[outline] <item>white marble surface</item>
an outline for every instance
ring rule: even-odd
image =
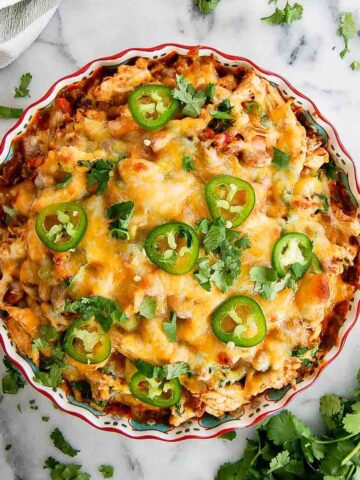
[[[345,145],[360,165],[360,73],[353,73],[348,66],[351,60],[360,58],[360,36],[351,43],[351,53],[348,60],[341,61],[338,54],[342,44],[336,33],[339,12],[346,10],[354,11],[360,26],[360,8],[358,0],[302,0],[305,10],[304,20],[285,28],[264,25],[259,19],[271,11],[266,0],[223,0],[214,15],[206,17],[199,15],[192,5],[192,0],[63,0],[59,10],[39,39],[13,64],[0,72],[0,104],[24,106],[28,100],[13,100],[13,90],[21,74],[28,71],[32,72],[31,97],[36,100],[58,78],[76,69],[94,57],[108,55],[128,47],[150,46],[169,41],[190,44],[206,44],[230,53],[237,53],[250,58],[262,66],[284,75],[300,90],[316,101],[321,110],[337,127]],[[64,461],[69,459],[57,454],[49,441],[49,434],[55,426],[59,426],[75,447],[82,450],[75,461],[83,464],[94,480],[102,478],[96,469],[102,462],[115,465],[115,480],[142,480],[212,480],[219,463],[237,458],[252,430],[241,431],[233,442],[221,440],[191,441],[175,444],[166,444],[154,441],[134,441],[114,434],[98,431],[78,419],[66,415],[54,409],[49,401],[27,386],[18,396],[5,396],[0,406],[0,480],[46,480],[50,475],[42,467],[43,460],[50,454]],[[359,322],[350,335],[344,352],[325,372],[313,387],[299,396],[291,405],[292,411],[316,425],[318,418],[318,398],[326,391],[350,392],[359,366],[360,328]],[[13,122],[2,120],[0,124],[0,138]],[[31,410],[29,403],[34,398],[39,407],[37,411]],[[50,415],[50,420],[47,424],[41,421],[41,415]],[[10,451],[4,452],[7,443],[14,445]],[[17,411],[17,404],[22,406],[22,414]]]

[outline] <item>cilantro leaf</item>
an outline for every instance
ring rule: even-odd
[[[143,316],[149,319],[151,319],[155,318],[156,312],[156,300],[150,296],[146,296],[140,306],[139,313]]]
[[[62,373],[65,367],[62,363],[55,362],[46,366],[44,370],[40,370],[35,372],[34,376],[34,380],[46,386],[56,388],[61,384],[62,380]]]
[[[232,431],[228,432],[224,434],[217,438],[224,439],[231,441],[235,439],[236,437],[236,431]]]
[[[167,364],[162,367],[163,373],[163,375],[166,380],[170,380],[174,378],[176,378],[182,375],[187,375],[191,373],[190,367],[189,367],[188,363],[184,362],[175,362],[177,363]]]
[[[110,173],[115,167],[117,162],[107,160],[99,159],[92,162],[86,161],[78,161],[79,166],[87,167],[89,169],[87,173],[87,186],[90,187],[96,185],[96,193],[99,194],[103,193],[106,189],[110,178]]]
[[[283,451],[278,453],[277,456],[272,459],[270,463],[270,467],[268,471],[269,474],[288,465],[290,462],[290,456],[289,451],[285,450]]]
[[[205,94],[207,98],[211,101],[213,100],[215,92],[215,84],[213,83],[209,83],[205,89]]]
[[[128,228],[133,211],[134,207],[134,201],[125,201],[113,205],[107,210],[106,215],[107,218],[112,220],[109,224],[108,228],[110,233],[113,238],[127,240],[131,237],[128,232]]]
[[[98,469],[99,472],[102,473],[104,479],[112,478],[114,474],[114,467],[113,467],[109,465],[101,465]]]
[[[3,359],[3,363],[6,368],[6,372],[2,378],[2,390],[3,394],[17,394],[20,389],[25,387],[26,383],[23,377],[19,371],[11,362],[8,357],[5,356]]]
[[[170,322],[164,322],[163,324],[163,328],[166,335],[169,341],[169,342],[174,343],[177,341],[177,326],[176,322],[177,320],[177,316],[175,312],[171,312],[170,315]]]
[[[49,456],[45,461],[43,468],[46,469],[50,469],[51,480],[90,480],[91,476],[87,473],[81,471],[81,465],[73,464],[62,464],[53,458]]]
[[[217,6],[219,4],[220,0],[195,0],[195,1],[200,12],[204,14],[209,14],[213,12]]]
[[[278,276],[276,270],[272,268],[264,267],[260,266],[256,266],[251,268],[250,272],[250,278],[252,281],[259,282],[264,282],[268,281],[272,282],[277,280]]]
[[[190,368],[187,362],[176,362],[172,364],[166,364],[162,366],[155,366],[148,363],[142,360],[138,359],[134,361],[136,368],[148,378],[155,378],[169,380],[176,378],[182,375],[187,375],[191,374]]]
[[[55,185],[55,190],[66,188],[70,183],[72,181],[73,175],[69,173],[64,177],[63,181],[60,182]]]
[[[20,83],[19,87],[15,87],[15,93],[14,97],[29,97],[29,91],[28,87],[31,81],[32,77],[31,73],[26,73],[21,76]]]
[[[280,170],[287,168],[289,164],[290,160],[290,156],[285,152],[275,147],[273,147],[273,154],[272,163]]]
[[[360,412],[356,412],[358,413],[348,413],[343,419],[343,423],[345,430],[349,433],[356,435],[360,434]]]
[[[267,425],[267,432],[269,439],[273,441],[277,445],[283,445],[284,442],[292,441],[298,439],[303,436],[307,438],[311,437],[311,430],[289,411],[286,410],[275,416],[270,419]]]
[[[348,48],[349,41],[355,37],[357,33],[356,23],[352,13],[350,12],[346,12],[341,15],[340,20],[340,24],[336,34],[343,38],[344,42],[344,49],[340,53],[340,57],[343,58],[349,53],[349,46]]]
[[[359,72],[360,70],[360,61],[356,60],[355,60],[350,64],[350,68],[354,71]]]
[[[303,8],[301,4],[296,3],[292,5],[287,2],[284,9],[276,8],[275,12],[271,16],[261,18],[263,22],[273,25],[288,25],[296,21],[301,19],[303,14]]]
[[[189,156],[183,156],[182,163],[182,168],[184,171],[189,172],[195,171],[195,168],[194,163],[191,157]]]
[[[128,319],[126,315],[119,306],[117,302],[111,299],[96,295],[86,297],[82,297],[78,300],[73,302],[70,300],[66,300],[64,312],[77,313],[82,315],[84,319],[88,319],[94,316],[101,325],[104,331],[108,331],[114,323],[126,321]]]
[[[10,119],[19,118],[23,112],[23,109],[17,108],[13,108],[4,106],[0,106],[0,119]]]
[[[65,439],[63,435],[60,430],[57,428],[50,434],[50,438],[52,439],[54,446],[67,456],[73,457],[77,455],[80,450],[77,450],[72,447]]]
[[[241,264],[240,259],[242,249],[249,248],[250,242],[246,235],[239,239],[239,233],[230,229],[226,228],[225,221],[221,216],[212,222],[208,220],[204,219],[198,223],[196,229],[198,233],[204,235],[203,244],[206,256],[199,259],[198,264],[198,269],[194,274],[200,284],[205,290],[210,291],[212,282],[223,292],[227,291],[229,287],[233,285],[240,273]]]
[[[204,91],[200,89],[196,91],[193,85],[187,81],[184,75],[176,75],[176,87],[173,91],[173,97],[181,102],[182,106],[182,114],[195,118],[200,115],[202,106],[204,105],[206,100],[206,96]]]

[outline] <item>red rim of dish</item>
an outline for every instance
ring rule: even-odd
[[[139,440],[159,440],[172,443],[187,440],[197,439],[202,440],[215,438],[229,432],[255,426],[265,418],[284,409],[297,395],[311,387],[321,374],[339,355],[343,349],[349,334],[355,325],[360,313],[360,299],[356,308],[355,318],[344,333],[337,350],[334,355],[319,368],[310,383],[294,392],[278,407],[263,413],[254,418],[248,425],[240,427],[227,427],[206,436],[201,436],[192,434],[171,438],[164,438],[158,430],[153,434],[145,434],[140,436],[132,435],[122,429],[97,425],[90,419],[78,412],[66,408],[55,399],[50,392],[39,387],[29,376],[21,364],[11,356],[7,349],[3,338],[0,333],[0,343],[5,353],[22,373],[30,385],[53,402],[59,409],[73,416],[78,417],[97,429],[120,434],[128,438]],[[73,78],[85,72],[95,63],[121,59],[126,54],[132,52],[145,52],[152,53],[170,47],[193,51],[204,49],[217,54],[229,60],[245,62],[263,74],[275,77],[283,81],[294,94],[310,103],[317,115],[333,132],[342,151],[352,164],[357,191],[360,195],[360,185],[354,160],[344,146],[335,127],[325,118],[312,100],[300,92],[282,76],[278,74],[260,67],[252,61],[244,57],[225,53],[215,48],[202,45],[191,46],[174,43],[165,43],[149,48],[129,48],[111,56],[102,57],[91,61],[76,71],[57,80],[40,99],[27,106],[15,124],[5,134],[0,144],[0,155],[2,154],[6,143],[7,137],[21,125],[28,111],[41,103],[51,95],[60,82]]]

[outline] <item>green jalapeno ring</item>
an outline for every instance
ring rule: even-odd
[[[35,223],[35,230],[40,240],[51,250],[58,252],[65,252],[77,246],[82,239],[86,231],[87,225],[87,217],[85,211],[79,204],[72,202],[65,202],[47,206],[37,215]],[[46,221],[55,217],[58,219],[47,229]],[[69,237],[69,241],[59,242],[64,234]],[[77,224],[71,223],[75,220]]]
[[[312,256],[312,242],[308,236],[299,232],[291,232],[283,235],[277,240],[273,247],[271,260],[273,268],[275,269],[280,277],[284,277],[288,271],[287,267],[289,268],[296,263],[300,263],[303,267],[304,275],[311,264]],[[284,261],[284,257],[285,253],[289,248],[293,249],[294,261],[289,264],[289,260]],[[302,258],[295,256],[300,254]]]
[[[144,245],[145,251],[149,259],[160,268],[168,273],[175,275],[185,274],[193,269],[197,261],[199,254],[199,240],[197,235],[193,228],[184,223],[178,222],[171,222],[160,225],[149,232]],[[179,238],[183,238],[186,243],[177,253],[178,246],[176,242],[176,234]],[[168,246],[164,252],[158,251],[161,247],[159,243],[161,239],[165,239]]]
[[[128,106],[134,120],[142,127],[149,130],[156,130],[162,128],[175,115],[179,108],[179,103],[172,95],[172,89],[164,85],[150,84],[142,85],[131,92],[128,99]],[[151,101],[145,102],[141,101],[146,98]],[[164,99],[167,99],[168,103],[164,104]]]
[[[97,364],[103,362],[110,356],[111,350],[111,340],[109,335],[104,331],[99,323],[94,319],[85,320],[81,318],[74,321],[66,331],[63,343],[65,352],[72,358],[77,361],[84,364]],[[81,341],[84,346],[81,348],[75,344],[75,340]],[[91,326],[92,330],[88,331]]]
[[[231,227],[236,227],[243,223],[253,210],[255,203],[255,192],[251,184],[237,177],[226,175],[220,175],[213,178],[206,184],[205,191],[206,202],[213,218],[221,216],[232,223]],[[236,205],[233,202],[238,192],[245,192],[245,203]],[[226,190],[226,196],[220,199],[215,190],[224,186]]]
[[[260,343],[266,335],[267,331],[266,321],[262,310],[258,303],[250,297],[239,295],[230,298],[221,304],[214,312],[212,316],[212,327],[215,334],[223,343],[233,342],[237,347],[252,347]],[[249,327],[256,328],[256,333],[252,336],[247,336],[246,332],[249,326],[247,322],[241,322],[241,319],[236,311],[237,306],[245,307],[250,311],[247,316],[251,321],[253,325]],[[233,330],[228,332],[224,330],[223,321],[228,316],[236,326]]]
[[[129,384],[129,389],[133,396],[147,404],[157,407],[165,408],[177,404],[181,398],[182,388],[178,378],[174,378],[170,380],[163,380],[145,377],[145,375],[138,371],[131,378]],[[151,386],[147,391],[141,388],[141,384],[146,383]],[[153,393],[151,393],[151,388],[155,389]],[[166,396],[169,392],[171,396]]]

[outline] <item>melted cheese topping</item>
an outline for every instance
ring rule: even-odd
[[[280,388],[308,372],[292,353],[299,345],[311,348],[319,346],[324,320],[339,302],[348,301],[355,289],[341,279],[344,266],[352,263],[357,252],[348,239],[360,231],[359,221],[331,208],[329,214],[320,212],[321,198],[329,195],[328,178],[317,170],[330,159],[328,154],[298,120],[292,102],[283,100],[278,90],[251,70],[223,73],[212,57],[181,57],[170,67],[160,61],[137,60],[134,65],[122,65],[109,76],[95,74],[93,81],[78,84],[58,95],[69,99],[68,110],[56,102],[48,111],[48,121],[45,127],[35,123],[16,142],[25,148],[24,159],[33,171],[30,179],[1,191],[1,205],[11,205],[23,219],[21,226],[4,228],[0,241],[2,278],[0,282],[1,309],[7,310],[9,330],[20,352],[39,362],[39,352],[32,350],[32,342],[39,334],[40,325],[50,324],[60,331],[65,331],[73,319],[63,313],[65,298],[79,299],[84,296],[99,295],[115,300],[129,317],[138,315],[141,303],[147,295],[157,301],[156,318],[142,318],[134,331],[129,332],[114,324],[110,331],[113,353],[105,365],[82,365],[66,357],[67,367],[63,375],[68,382],[84,380],[91,385],[93,407],[99,408],[95,401],[127,404],[140,420],[144,411],[152,411],[151,415],[169,414],[132,398],[128,386],[136,358],[159,366],[183,360],[190,365],[193,376],[179,378],[184,387],[180,410],[173,408],[169,422],[175,425],[206,412],[218,416],[238,409],[268,388]],[[204,195],[204,186],[214,175],[232,175],[248,181],[256,192],[256,203],[253,212],[236,230],[249,236],[251,247],[243,252],[241,272],[234,285],[224,294],[214,284],[210,292],[203,289],[191,272],[180,276],[169,275],[152,264],[143,251],[144,239],[153,227],[169,221],[181,221],[192,226],[203,218],[210,218]],[[140,84],[154,82],[174,86],[174,73],[182,73],[198,89],[215,82],[214,105],[205,104],[198,118],[178,117],[157,132],[144,131],[134,122],[126,104],[128,94]],[[297,291],[286,288],[269,301],[255,293],[248,273],[253,266],[270,266],[272,246],[284,230],[304,232],[313,240],[314,251],[324,266],[323,274],[308,273],[298,282]],[[236,293],[254,297],[263,310],[268,328],[266,339],[255,347],[243,348],[221,342],[212,332],[211,315],[218,305]],[[73,252],[51,253],[39,240],[34,227],[35,216],[47,205],[72,200],[81,204],[89,218],[85,237]],[[112,204],[131,199],[135,206],[129,227],[130,241],[123,241],[109,236],[106,211]],[[98,196],[87,185],[87,169],[78,161],[115,160],[120,158],[104,193]],[[225,133],[211,130],[211,111],[224,99],[230,100],[235,121]],[[171,344],[162,327],[172,311],[177,313],[177,342]],[[284,150],[290,157],[289,167],[280,171],[272,162],[272,147]],[[72,173],[72,180],[65,188],[57,189],[59,173]],[[20,284],[22,306],[8,294],[14,283]],[[181,168],[184,155],[192,158],[195,170],[188,173]],[[301,261],[302,253],[293,244],[287,262]],[[246,107],[249,102],[258,105],[252,112]]]

